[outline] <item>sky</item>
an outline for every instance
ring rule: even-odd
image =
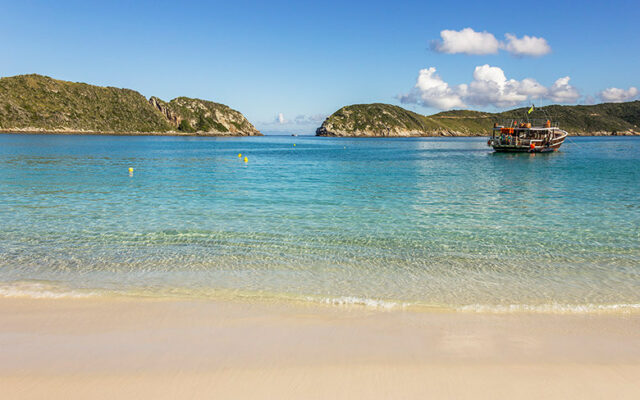
[[[329,114],[346,105],[378,102],[395,104],[426,115],[449,109],[502,110],[532,104],[587,104],[638,99],[640,84],[640,35],[637,30],[640,19],[640,1],[587,2],[583,1],[490,2],[412,1],[213,1],[0,1],[0,77],[36,73],[64,80],[135,89],[147,97],[154,95],[166,100],[183,95],[224,103],[242,112],[261,132],[311,134]]]

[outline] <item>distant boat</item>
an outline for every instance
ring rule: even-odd
[[[495,122],[492,135],[487,144],[497,152],[523,152],[538,153],[553,152],[558,150],[568,135],[566,131],[559,129],[558,123],[552,123],[550,119],[542,120],[534,120],[520,123],[516,120],[508,120],[501,124]]]
[[[293,134],[290,136],[298,136],[298,134]]]

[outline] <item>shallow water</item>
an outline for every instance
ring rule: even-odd
[[[183,296],[296,300],[335,304],[361,304],[379,307],[419,306],[502,311],[524,310],[565,311],[640,309],[640,137],[570,138],[556,154],[493,154],[482,138],[346,139],[299,137],[215,138],[0,135],[0,296],[54,297],[123,294],[151,296]],[[237,153],[249,158],[245,164]]]

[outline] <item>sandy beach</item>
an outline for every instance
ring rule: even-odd
[[[360,307],[328,307],[304,305],[182,300],[102,299],[5,299],[0,300],[0,384],[3,398],[19,399],[142,398],[280,398],[339,398],[507,398],[511,399],[568,398],[635,398],[640,390],[640,314],[494,314],[451,312],[382,311]]]
[[[193,1],[167,5],[148,1],[82,2],[4,1],[0,29],[0,194],[0,400],[640,400],[640,83],[638,67],[640,1],[521,4],[514,18],[502,18],[504,2],[338,1],[334,2]]]

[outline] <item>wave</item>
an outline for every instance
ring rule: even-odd
[[[307,297],[306,300],[310,302],[318,303],[337,306],[362,306],[368,308],[381,309],[385,309],[389,310],[402,308],[402,309],[410,307],[413,303],[399,302],[367,298],[363,298],[351,296],[343,296],[345,297],[325,298],[321,298]]]
[[[41,281],[14,281],[12,282],[0,282],[0,298],[51,299],[80,299],[109,296],[136,298],[181,298],[188,299],[193,298],[202,299],[240,301],[277,301],[302,303],[342,307],[346,308],[353,307],[377,310],[437,311],[450,312],[495,314],[523,313],[574,314],[622,313],[635,313],[640,312],[640,303],[582,304],[564,304],[560,303],[538,304],[479,304],[457,305],[431,304],[417,301],[412,302],[352,296],[323,297],[319,296],[302,296],[287,294],[267,293],[242,293],[235,291],[231,292],[224,290],[207,290],[206,292],[185,290],[152,291],[126,290],[114,290],[110,291],[85,289],[73,289],[57,283]]]
[[[510,304],[506,305],[484,304],[473,304],[458,306],[438,304],[432,304],[417,302],[406,302],[354,297],[348,297],[323,298],[319,299],[308,297],[307,301],[336,306],[360,306],[371,309],[394,310],[431,311],[450,311],[466,313],[505,314],[513,313],[570,314],[628,313],[640,312],[640,303],[590,304],[562,304],[558,303],[544,304]]]
[[[550,304],[537,304],[539,305],[523,304],[495,305],[474,304],[456,307],[455,310],[461,312],[494,313],[498,314],[517,313],[539,313],[562,314],[581,314],[604,313],[625,313],[640,312],[640,304],[634,303],[598,304],[588,303],[590,304],[565,304],[554,303]]]
[[[66,288],[59,285],[55,285],[47,282],[33,281],[17,281],[8,283],[0,283],[0,298],[17,298],[40,299],[89,298],[99,296],[99,294],[92,291],[83,291],[75,289]]]

